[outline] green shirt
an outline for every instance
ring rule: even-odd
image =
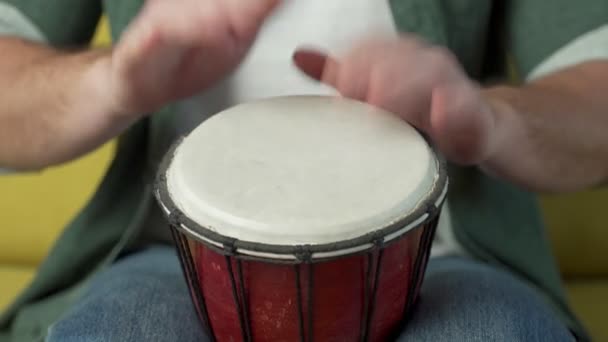
[[[592,57],[608,57],[608,50],[586,54],[585,50],[596,35],[606,35],[605,25],[608,20],[608,0],[521,0],[501,1],[459,0],[391,0],[394,18],[399,30],[416,33],[434,43],[446,46],[454,52],[470,76],[482,83],[505,79],[526,78]],[[153,203],[151,193],[157,164],[160,157],[158,148],[160,127],[170,123],[173,110],[171,105],[135,125],[121,137],[116,157],[98,191],[85,208],[66,228],[30,285],[0,319],[0,341],[41,341],[49,325],[56,321],[76,299],[93,274],[111,263],[123,249],[137,239],[145,218]],[[539,292],[581,340],[588,340],[585,332],[568,307],[556,265],[546,238],[535,196],[499,180],[484,175],[475,168],[450,167],[451,187],[449,196],[455,237],[471,256],[500,268],[506,268]],[[53,0],[0,0],[0,34],[14,34],[45,41],[56,47],[84,46],[91,37],[102,11],[107,12],[115,40],[141,7],[143,0]],[[588,44],[576,45],[582,39]]]

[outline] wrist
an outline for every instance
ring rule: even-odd
[[[111,50],[92,51],[86,64],[85,71],[83,72],[82,87],[85,93],[85,99],[90,105],[94,107],[94,111],[108,119],[112,126],[126,126],[138,120],[141,116],[138,112],[127,109],[122,103],[122,97],[120,93],[120,87],[117,87],[112,77],[112,55]]]

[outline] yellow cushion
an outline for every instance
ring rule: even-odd
[[[34,267],[25,267],[0,265],[0,279],[2,280],[0,283],[0,312],[2,312],[12,301],[17,294],[27,285],[34,275],[36,268]]]
[[[96,47],[102,47],[110,45],[111,40],[109,23],[107,17],[103,16],[100,21],[95,35],[91,44]]]
[[[16,174],[0,176],[0,188],[2,192],[0,199],[1,224],[0,235],[0,264],[4,264],[37,266],[46,254],[49,248],[65,225],[89,198],[97,186],[108,165],[114,151],[114,142],[104,145],[97,151],[71,163],[33,174]]]
[[[595,341],[608,341],[608,326],[605,318],[608,313],[608,277],[603,278],[572,280],[566,282],[567,289],[570,297],[572,307],[582,320]]]
[[[566,277],[579,276],[594,276],[603,275],[608,276],[608,254],[604,251],[608,243],[608,189],[604,189],[567,195],[547,196],[542,199],[549,235],[561,269]]]

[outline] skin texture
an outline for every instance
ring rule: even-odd
[[[371,38],[363,41],[343,56],[329,56],[309,48],[296,51],[294,61],[305,74],[338,90],[343,96],[365,101],[395,113],[427,133],[445,156],[453,162],[465,165],[478,165],[489,173],[506,179],[530,190],[549,192],[573,191],[605,183],[608,177],[608,100],[603,91],[608,83],[608,61],[593,61],[573,66],[527,84],[516,87],[502,86],[483,88],[468,79],[454,57],[445,49],[431,46],[411,36],[403,36],[396,39]]]
[[[608,82],[608,61],[594,61],[574,66],[527,84],[484,88],[468,79],[455,57],[447,50],[429,44],[412,35],[396,37],[366,37],[352,47],[351,51],[341,56],[327,56],[323,52],[308,48],[294,51],[293,61],[306,75],[337,89],[342,96],[364,101],[395,113],[427,133],[447,158],[458,164],[479,166],[490,173],[532,190],[545,191],[572,191],[604,183],[608,177],[608,98],[601,91]],[[279,0],[240,1],[236,0],[148,0],[144,8],[115,46],[110,50],[69,53],[13,38],[0,38],[0,104],[0,166],[16,169],[37,169],[70,160],[90,151],[119,134],[145,115],[166,104],[205,90],[232,72],[246,55],[265,19],[278,4]]]
[[[122,132],[143,116],[169,102],[203,91],[233,70],[245,56],[264,20],[278,4],[278,0],[260,0],[243,2],[238,0],[148,0],[143,9],[114,48],[106,51],[92,51],[69,53],[14,38],[0,38],[0,104],[0,167],[31,170],[67,161],[90,151]]]

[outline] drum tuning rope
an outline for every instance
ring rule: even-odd
[[[367,253],[366,283],[364,295],[364,307],[361,331],[361,342],[365,342],[369,339],[370,327],[373,320],[374,306],[375,301],[376,301],[378,285],[380,275],[384,249],[384,238],[380,236],[376,236],[373,240],[374,249]],[[377,255],[374,266],[374,252],[377,251]]]
[[[216,342],[214,337],[207,310],[205,300],[202,294],[202,290],[200,286],[200,280],[193,260],[191,256],[189,247],[185,237],[181,235],[173,224],[173,222],[180,222],[178,221],[177,213],[173,212],[170,218],[171,223],[170,228],[174,241],[178,247],[179,258],[182,269],[184,272],[190,289],[190,293],[196,305],[196,311],[203,324],[205,330],[210,339],[210,342]]]
[[[246,294],[242,269],[242,263],[240,259],[236,258],[237,275],[239,280],[237,285],[236,278],[234,272],[232,258],[237,254],[237,249],[235,245],[236,240],[232,239],[224,244],[225,259],[230,279],[233,297],[236,307],[240,323],[241,331],[244,342],[251,342],[252,338],[249,317],[249,303]]]
[[[301,262],[294,265],[294,269],[297,295],[300,333],[300,342],[306,342],[306,336],[308,336],[308,342],[314,342],[314,327],[313,323],[314,307],[314,299],[313,295],[314,291],[314,264],[312,261],[312,253],[303,246],[297,246],[295,254],[296,258]],[[305,323],[303,305],[303,298],[301,282],[301,265],[308,265],[307,297],[307,323],[308,335],[305,331]]]
[[[408,315],[412,312],[412,307],[414,304],[414,300],[417,296],[419,292],[423,279],[422,273],[426,266],[430,254],[430,250],[437,226],[439,218],[439,209],[436,205],[432,204],[428,206],[426,212],[430,218],[434,218],[424,224],[427,226],[423,230],[423,235],[421,239],[421,245],[418,251],[414,267],[413,278],[411,279],[419,279],[413,284],[408,285],[413,293],[414,294],[408,297],[406,305],[404,307],[403,316],[403,325],[409,319]]]

